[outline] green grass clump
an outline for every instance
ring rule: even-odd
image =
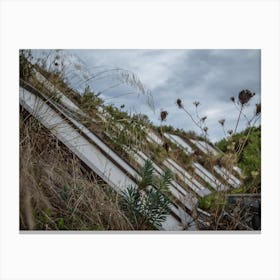
[[[225,197],[223,193],[215,192],[212,193],[204,197],[199,199],[199,207],[203,209],[204,210],[209,210],[213,209],[222,208],[225,204],[226,202]]]

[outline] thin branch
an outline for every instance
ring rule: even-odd
[[[237,130],[238,125],[240,120],[241,115],[244,105],[242,104],[240,109],[238,118],[235,129],[233,134],[235,134]]]

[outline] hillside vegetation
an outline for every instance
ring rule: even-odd
[[[243,192],[248,193],[260,193],[261,189],[261,126],[250,129],[250,127],[241,132],[234,135],[229,139],[223,139],[215,144],[225,153],[226,153],[233,148],[236,150],[238,149],[238,144],[245,141],[244,147],[238,159],[237,163],[239,167],[243,170],[245,176],[244,179],[244,188]],[[247,134],[248,137],[246,141]]]
[[[223,219],[227,205],[227,195],[236,193],[247,194],[261,194],[261,127],[253,126],[260,117],[260,104],[246,130],[236,133],[242,111],[253,95],[249,90],[241,90],[238,101],[232,100],[240,109],[235,131],[229,131],[223,140],[215,144],[222,151],[215,154],[200,151],[191,140],[203,141],[213,147],[209,140],[208,129],[206,122],[207,116],[201,116],[198,110],[200,103],[195,101],[196,116],[192,116],[181,100],[177,98],[178,109],[195,123],[198,132],[183,130],[164,125],[169,113],[163,109],[160,113],[161,126],[154,126],[145,114],[134,114],[126,110],[125,103],[118,108],[112,104],[105,104],[104,100],[85,83],[82,94],[69,86],[63,72],[47,69],[38,63],[31,63],[31,52],[20,52],[20,85],[33,87],[61,106],[61,97],[56,90],[52,92],[35,76],[35,71],[42,74],[51,83],[81,109],[82,113],[71,113],[75,118],[141,174],[142,180],[137,182],[138,188],[128,187],[126,193],[118,194],[87,167],[33,117],[21,107],[20,114],[20,229],[54,230],[158,230],[169,214],[171,205],[184,205],[172,195],[169,188],[172,178],[194,197],[198,196],[183,179],[169,171],[164,165],[165,159],[171,159],[189,173],[193,179],[210,190],[211,194],[198,199],[198,206],[210,213],[208,229],[239,229],[239,222],[230,221],[230,225]],[[218,191],[195,172],[194,162],[200,164],[227,186],[230,184],[214,170],[214,166],[223,166],[242,181],[239,188],[231,188],[227,191]],[[145,166],[141,166],[131,154],[130,151],[141,151],[160,168],[165,172],[161,176],[155,176],[156,173],[150,161],[146,161]],[[185,154],[180,147],[164,137],[165,132],[180,136],[195,152]],[[127,75],[124,82],[145,91],[137,78]],[[161,140],[163,144],[157,144],[147,140],[147,135],[150,130]],[[198,219],[197,213],[186,210],[193,219]],[[237,165],[242,169],[241,175],[233,169]],[[219,120],[223,130],[225,120]]]

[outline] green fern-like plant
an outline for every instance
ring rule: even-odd
[[[166,171],[160,179],[156,178],[153,173],[154,169],[150,161],[146,161],[141,174],[143,179],[139,182],[138,187],[130,186],[123,192],[123,208],[125,213],[136,229],[140,229],[149,224],[153,225],[159,229],[166,218],[170,211],[171,202],[165,194],[168,192],[168,187],[171,182],[172,177],[170,171]]]
[[[154,178],[153,173],[154,169],[151,161],[147,160],[140,174],[142,179],[141,180],[138,184],[138,188],[141,190],[146,188],[147,186],[152,185],[153,185],[154,181]]]
[[[140,213],[144,216],[146,221],[151,224],[155,225],[155,226],[160,228],[162,224],[166,219],[166,216],[170,213],[170,209],[169,208],[171,203],[169,199],[164,195],[163,194],[160,189],[156,189],[150,188],[143,197],[140,204],[141,204],[141,209]]]

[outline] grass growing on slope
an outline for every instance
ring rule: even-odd
[[[24,111],[21,111],[20,118],[20,229],[27,230],[133,230],[133,227],[120,207],[119,196],[95,176],[86,169],[77,158],[31,116]]]

